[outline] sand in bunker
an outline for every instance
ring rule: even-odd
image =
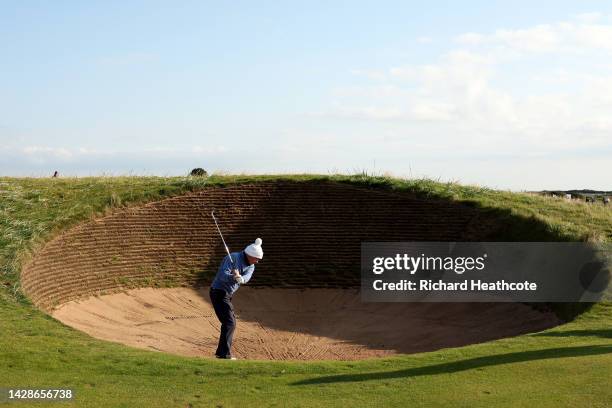
[[[334,289],[269,289],[243,287],[234,295],[233,302],[238,320],[235,336],[233,354],[244,359],[287,360],[312,360],[325,359],[350,360],[426,351],[475,343],[546,329],[560,323],[552,313],[538,312],[525,305],[509,303],[362,303],[358,290]],[[158,289],[146,288],[66,303],[54,311],[53,316],[68,325],[98,338],[147,349],[191,356],[212,357],[216,348],[220,326],[208,297],[208,288],[197,289],[185,288]]]

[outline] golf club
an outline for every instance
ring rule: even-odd
[[[213,219],[219,234],[221,238],[226,251],[229,257],[230,261],[232,265],[232,270],[236,269],[235,268],[235,264],[232,257],[229,249],[225,241],[219,226],[216,218],[214,214],[214,210],[210,212]]]

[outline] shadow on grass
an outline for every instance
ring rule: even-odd
[[[612,329],[599,329],[595,330],[574,330],[558,332],[554,332],[540,333],[534,334],[531,336],[544,337],[597,337],[611,339],[612,337]]]
[[[492,366],[538,360],[606,354],[612,353],[612,345],[594,345],[587,346],[556,348],[510,353],[479,357],[471,359],[393,371],[337,375],[313,378],[296,382],[291,385],[311,385],[346,382],[354,382],[391,379],[429,375],[446,374]]]

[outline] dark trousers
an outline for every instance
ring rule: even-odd
[[[231,357],[231,349],[236,323],[233,306],[231,302],[231,296],[223,290],[210,288],[210,296],[213,307],[218,318],[221,323],[220,337],[217,349],[215,355],[221,357]]]

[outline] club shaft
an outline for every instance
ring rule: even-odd
[[[229,258],[233,268],[235,265],[228,247],[225,241],[219,226],[216,218],[213,211],[212,213],[211,211],[211,215],[213,219],[219,234],[221,238],[226,251],[229,257]]]

